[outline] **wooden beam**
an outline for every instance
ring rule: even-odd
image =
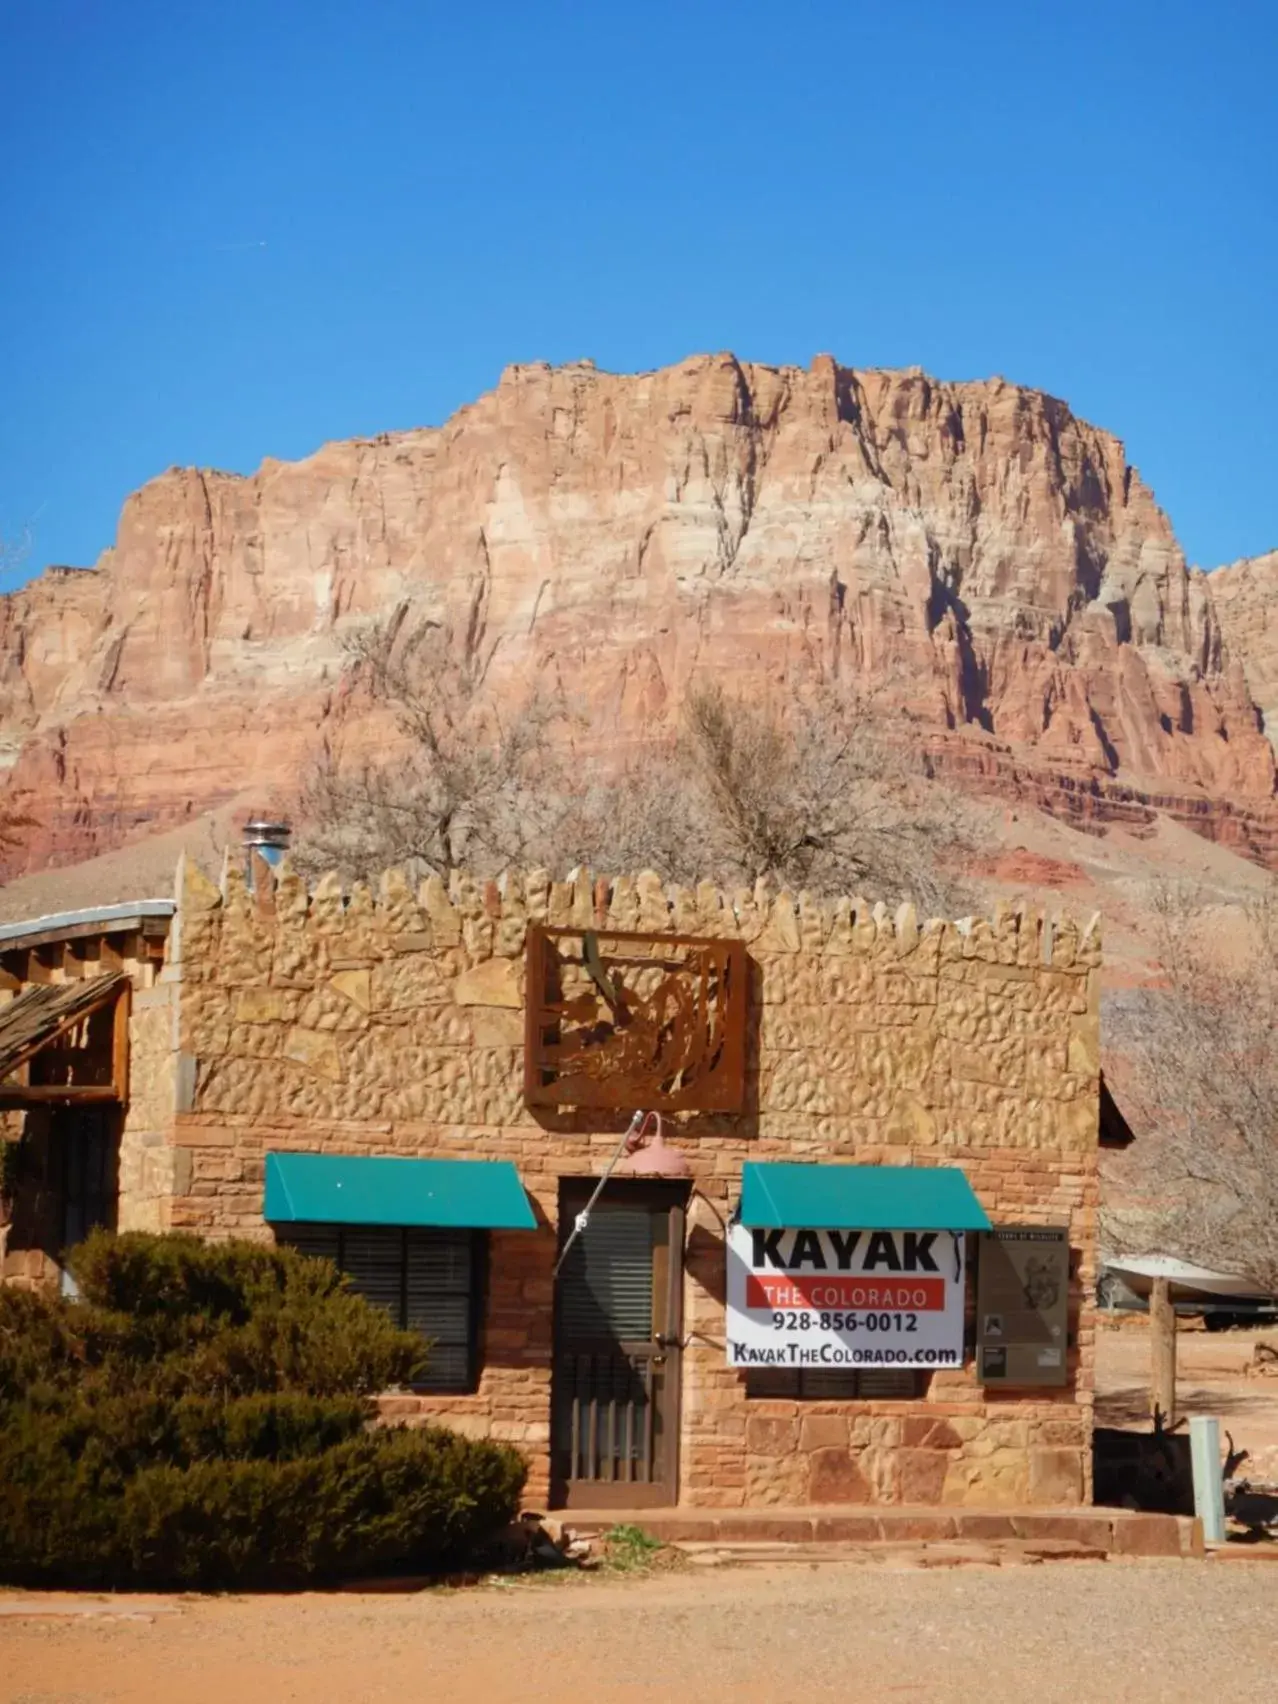
[[[1150,1396],[1151,1412],[1161,1415],[1164,1424],[1169,1426],[1174,1422],[1176,1403],[1176,1317],[1170,1294],[1170,1284],[1168,1279],[1153,1279],[1149,1308],[1151,1375]]]
[[[26,955],[26,963],[23,977],[24,983],[46,985],[54,981],[46,949],[34,945],[28,949]]]
[[[116,1000],[113,1011],[112,1052],[112,1087],[115,1095],[121,1104],[127,1104],[129,1081],[129,1031],[131,1007],[131,983],[125,982]]]
[[[79,942],[66,941],[62,945],[60,956],[60,968],[65,979],[69,981],[84,980],[86,973],[86,964],[84,954]]]
[[[0,1090],[0,1110],[13,1110],[37,1104],[70,1104],[116,1102],[118,1098],[114,1085],[41,1085],[30,1087],[16,1087],[7,1082]]]

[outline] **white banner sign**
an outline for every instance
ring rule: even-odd
[[[734,1224],[729,1231],[727,1285],[727,1343],[729,1364],[738,1367],[824,1368],[889,1366],[930,1368],[961,1365],[963,1350],[965,1236],[951,1232],[761,1229]]]

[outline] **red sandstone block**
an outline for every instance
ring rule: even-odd
[[[744,1513],[721,1526],[718,1537],[723,1540],[731,1538],[746,1542],[807,1543],[813,1538],[814,1522],[811,1517],[756,1515]]]
[[[936,1504],[941,1502],[950,1458],[943,1449],[903,1449],[896,1453],[900,1479],[900,1500],[905,1504]]]
[[[883,1539],[888,1541],[907,1540],[932,1541],[950,1539],[956,1535],[956,1518],[952,1515],[938,1512],[888,1508],[879,1511]]]
[[[1044,1446],[1052,1446],[1081,1448],[1083,1441],[1082,1427],[1083,1422],[1081,1414],[1071,1420],[1050,1419],[1043,1421],[1038,1435]]]
[[[949,1424],[945,1418],[928,1414],[922,1415],[912,1414],[903,1417],[901,1443],[906,1448],[925,1447],[929,1449],[948,1449],[961,1447],[962,1440]]]
[[[882,1536],[881,1523],[876,1515],[867,1514],[825,1517],[818,1517],[814,1523],[814,1537],[817,1542],[846,1543],[878,1542]]]
[[[955,1516],[958,1538],[963,1539],[990,1540],[1011,1538],[1016,1536],[1013,1520],[1009,1515],[986,1513],[958,1511]]]
[[[1108,1550],[1112,1547],[1113,1510],[1095,1510],[1071,1515],[1057,1515],[1033,1512],[1015,1513],[1011,1516],[1017,1537],[1030,1539],[1055,1538],[1075,1541]]]
[[[1119,1514],[1113,1521],[1112,1551],[1114,1555],[1151,1557],[1193,1554],[1192,1549],[1186,1553],[1179,1522],[1175,1516],[1147,1514]]]

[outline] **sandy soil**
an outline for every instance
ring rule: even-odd
[[[1264,1563],[1060,1563],[1030,1569],[927,1572],[848,1568],[676,1574],[644,1580],[583,1577],[392,1597],[345,1596],[180,1601],[180,1612],[144,1621],[0,1621],[0,1704],[318,1704],[441,1699],[463,1704],[508,1698],[622,1704],[638,1699],[695,1699],[698,1704],[781,1704],[793,1700],[927,1700],[932,1704],[1114,1704],[1121,1700],[1189,1704],[1219,1691],[1222,1654],[1227,1651],[1230,1696],[1262,1697],[1272,1689],[1278,1626],[1278,1568]]]
[[[1244,1373],[1258,1339],[1278,1345],[1278,1326],[1221,1333],[1179,1329],[1177,1341],[1178,1412],[1185,1415],[1212,1414],[1220,1420],[1222,1432],[1229,1431],[1238,1447],[1250,1450],[1252,1458],[1244,1470],[1258,1478],[1278,1478],[1278,1378],[1249,1378]],[[1134,1316],[1130,1323],[1114,1329],[1102,1327],[1098,1334],[1096,1366],[1098,1424],[1143,1429],[1148,1425],[1149,1341],[1145,1316]]]

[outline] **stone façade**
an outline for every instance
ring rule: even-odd
[[[599,1174],[618,1137],[607,1115],[562,1114],[541,1123],[522,1102],[523,948],[528,922],[736,937],[746,941],[754,982],[746,1113],[678,1118],[672,1137],[691,1162],[695,1186],[688,1221],[680,1500],[710,1506],[821,1504],[1069,1505],[1089,1497],[1097,1176],[1099,930],[1009,910],[965,924],[919,922],[908,905],[894,915],[850,899],[829,906],[784,894],[664,889],[657,876],[554,882],[543,872],[412,888],[398,872],[345,897],[332,879],[309,892],[289,870],[251,895],[234,867],[218,887],[186,865],[162,979],[178,1027],[170,1074],[175,1096],[166,1162],[127,1168],[120,1223],[269,1238],[262,1211],[265,1152],[294,1150],[512,1160],[540,1221],[536,1233],[493,1233],[481,1379],[474,1394],[452,1397],[391,1393],[382,1402],[388,1420],[435,1416],[464,1431],[512,1440],[529,1454],[533,1501],[548,1496],[553,1277],[560,1178]],[[1074,1256],[1069,1381],[1064,1390],[988,1396],[965,1370],[933,1374],[925,1400],[881,1403],[747,1399],[741,1375],[724,1365],[723,1224],[736,1201],[745,1158],[961,1166],[994,1221],[1068,1223]]]

